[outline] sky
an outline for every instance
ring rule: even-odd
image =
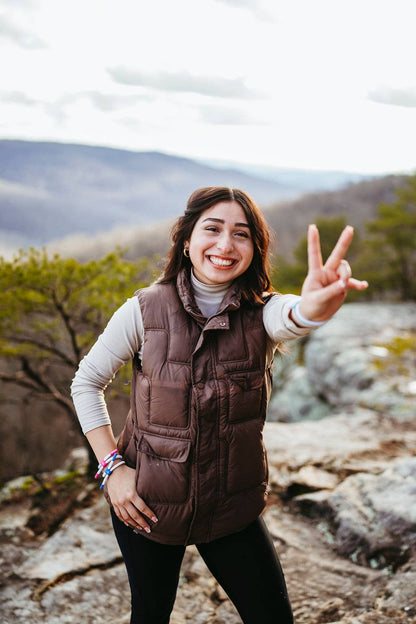
[[[158,151],[195,158],[223,160],[276,167],[353,171],[364,173],[410,172],[416,170],[416,2],[412,0],[0,0],[0,138],[53,141],[99,145],[139,151]]]

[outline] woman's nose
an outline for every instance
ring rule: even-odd
[[[217,241],[217,245],[218,249],[224,252],[228,252],[232,250],[233,246],[233,242],[232,237],[230,234],[223,232]]]

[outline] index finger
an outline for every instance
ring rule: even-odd
[[[344,258],[352,240],[354,231],[353,227],[349,225],[345,227],[340,236],[332,251],[328,257],[325,263],[325,267],[332,270],[336,271]]]
[[[310,271],[316,270],[322,268],[322,257],[320,243],[319,232],[317,227],[315,224],[311,224],[308,229],[307,244],[308,266]]]

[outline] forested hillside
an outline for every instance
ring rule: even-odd
[[[305,234],[308,224],[315,221],[320,217],[331,218],[345,216],[347,222],[363,231],[365,222],[375,217],[380,202],[389,203],[394,201],[396,190],[405,184],[406,176],[391,175],[383,177],[352,184],[346,188],[336,191],[307,194],[296,200],[280,202],[262,207],[267,220],[275,234],[274,251],[289,261],[293,260],[292,254],[296,246]],[[164,255],[169,247],[169,232],[172,219],[155,224],[140,225],[125,227],[120,226],[92,237],[80,234],[68,237],[63,241],[58,241],[51,246],[51,250],[67,255],[73,255],[82,260],[100,257],[113,249],[117,245],[127,249],[127,257],[134,258],[159,254]]]
[[[314,222],[319,218],[331,218],[345,216],[346,222],[358,228],[358,230],[363,230],[363,224],[376,216],[378,207],[382,203],[392,203],[395,199],[395,192],[405,184],[407,177],[400,175],[390,175],[383,177],[352,184],[346,188],[336,191],[320,193],[307,194],[296,200],[280,202],[265,208],[264,212],[269,224],[276,234],[277,246],[276,250],[281,255],[291,254],[299,240],[306,232],[308,224]]]

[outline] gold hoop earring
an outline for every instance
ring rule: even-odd
[[[183,253],[186,258],[189,258],[190,257],[189,250],[188,248],[184,248]]]

